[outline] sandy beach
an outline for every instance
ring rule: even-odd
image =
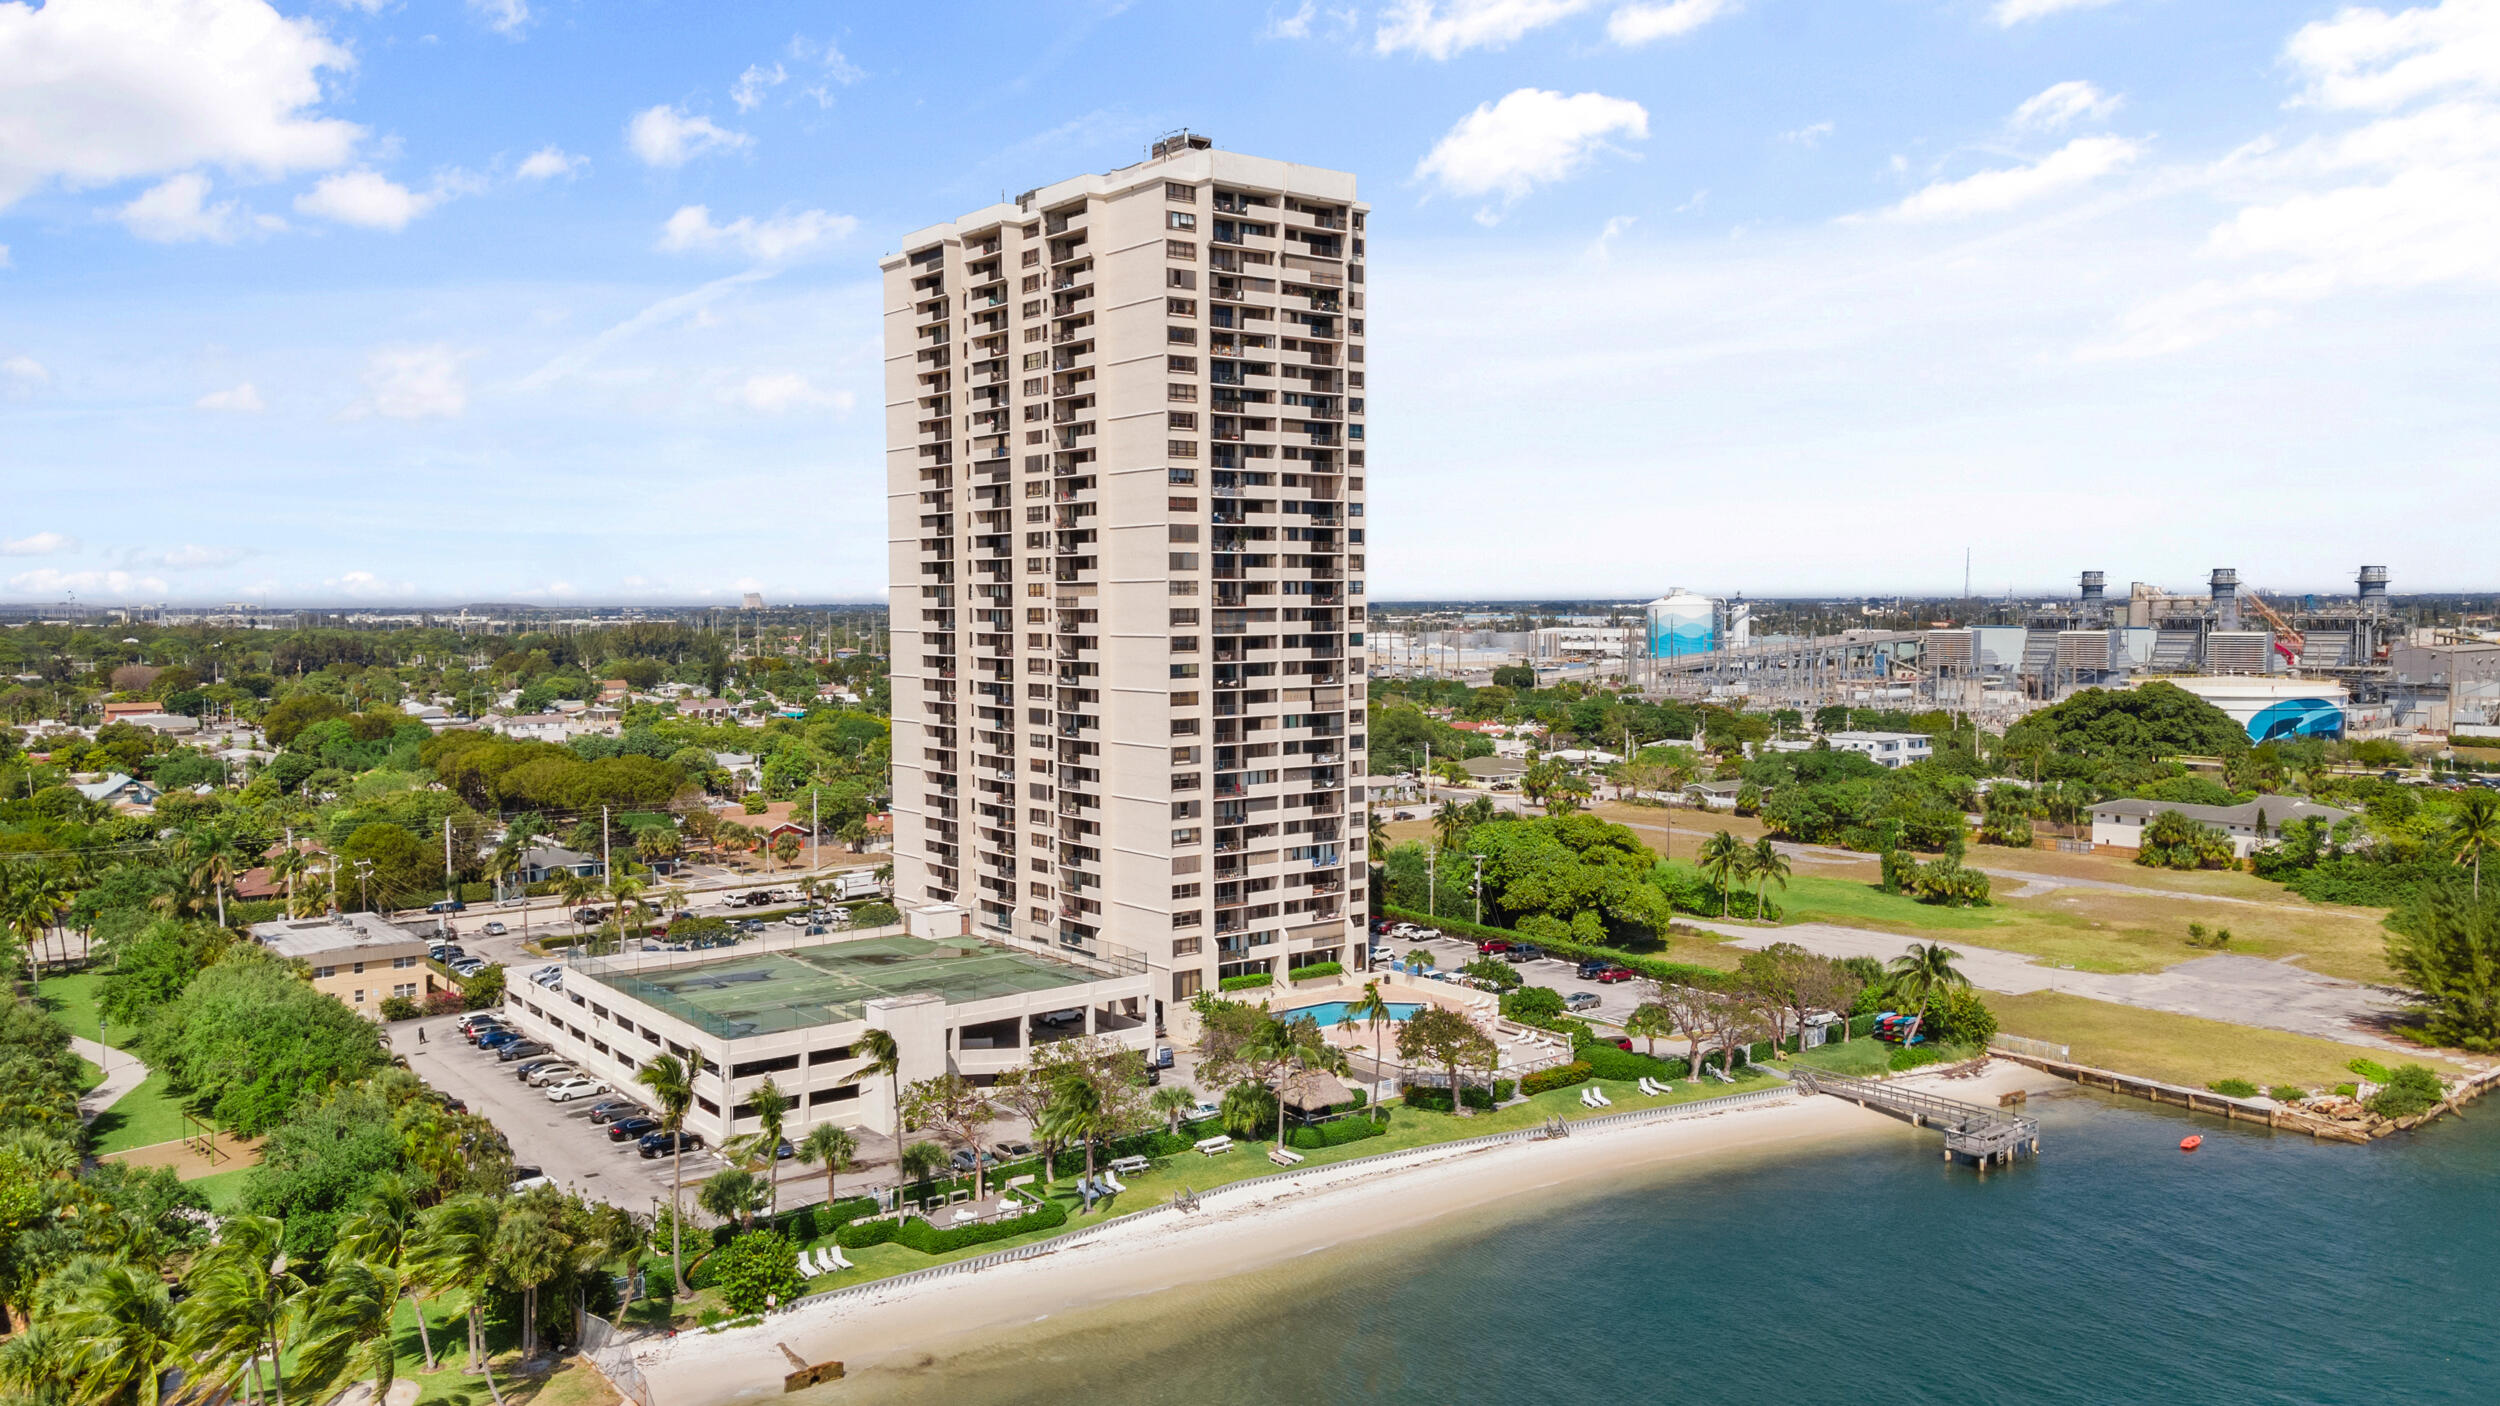
[[[789,1365],[778,1343],[808,1362],[843,1361],[852,1380],[895,1372],[922,1373],[954,1351],[981,1347],[1004,1331],[1070,1311],[1248,1273],[1321,1250],[1393,1233],[1516,1198],[1525,1187],[1541,1190],[1661,1168],[1749,1156],[1781,1155],[1846,1139],[1898,1133],[1904,1124],[1831,1098],[1799,1096],[1708,1115],[1473,1151],[1420,1148],[1392,1163],[1318,1169],[1283,1182],[1205,1194],[1199,1213],[1149,1216],[1049,1254],[965,1275],[864,1294],[722,1334],[691,1333],[643,1345],[637,1356],[657,1406],[699,1406],[779,1393]],[[2064,1088],[2051,1077],[1998,1060],[1976,1079],[1917,1081],[1951,1097],[1990,1105],[2006,1090]]]

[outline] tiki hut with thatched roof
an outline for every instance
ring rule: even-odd
[[[1354,1094],[1341,1081],[1325,1071],[1305,1069],[1296,1072],[1284,1081],[1281,1097],[1286,1109],[1305,1121],[1311,1121],[1335,1109],[1353,1104]]]

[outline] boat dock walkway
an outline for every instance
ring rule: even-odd
[[[1937,1128],[1945,1134],[1945,1160],[1967,1156],[1984,1172],[1991,1165],[2010,1162],[2018,1151],[2037,1156],[2039,1143],[2037,1120],[1881,1081],[1800,1068],[1790,1074],[1794,1083],[1810,1092],[1827,1094],[1903,1117],[1914,1126]]]

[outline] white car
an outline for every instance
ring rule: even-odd
[[[545,1090],[546,1096],[551,1102],[562,1103],[587,1096],[606,1092],[606,1085],[585,1077],[576,1076],[550,1086]]]
[[[809,915],[802,913],[793,913],[785,916],[781,921],[785,925],[800,928],[808,926],[812,920]]]

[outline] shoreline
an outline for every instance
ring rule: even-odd
[[[780,1393],[790,1364],[777,1343],[807,1363],[842,1362],[852,1382],[919,1374],[954,1352],[993,1345],[998,1333],[1078,1311],[1254,1273],[1305,1256],[1495,1206],[1530,1187],[1541,1192],[1684,1167],[1697,1170],[1750,1156],[1781,1156],[1896,1130],[1925,1139],[1895,1118],[1833,1099],[1800,1094],[1793,1098],[1682,1119],[1477,1149],[1418,1148],[1395,1164],[1319,1169],[1286,1181],[1205,1193],[1198,1214],[1154,1217],[1107,1230],[1064,1249],[980,1271],[860,1294],[719,1334],[691,1333],[640,1345],[635,1357],[656,1406],[701,1406]],[[1979,1103],[2012,1088],[2046,1090],[2072,1086],[2038,1071],[2001,1063],[1977,1079],[1944,1081],[1943,1091]]]

